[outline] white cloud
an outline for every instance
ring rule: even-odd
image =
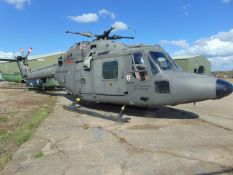
[[[73,21],[81,23],[87,23],[98,22],[99,18],[99,16],[95,13],[87,13],[83,14],[79,16],[69,16],[68,18]]]
[[[233,29],[232,29],[227,32],[220,32],[217,34],[207,38],[202,38],[195,41],[194,44],[187,48],[182,50],[178,51],[177,54],[183,54],[181,53],[190,54],[195,54],[204,55],[208,57],[224,57],[233,55]]]
[[[231,0],[223,0],[220,2],[227,4],[231,2]]]
[[[0,51],[0,58],[1,58],[5,59],[3,58],[9,59],[10,58],[14,58],[14,56],[15,54],[11,52],[6,52]]]
[[[125,23],[121,21],[117,21],[111,26],[116,29],[113,30],[117,31],[115,30],[125,30],[129,29],[129,26]]]
[[[83,23],[89,23],[98,22],[100,18],[100,17],[104,16],[108,16],[112,19],[115,19],[116,17],[115,13],[109,11],[105,9],[102,9],[97,12],[99,13],[85,13],[81,15],[75,16],[68,16],[69,19],[76,22]]]
[[[213,57],[207,59],[211,62],[212,70],[233,70],[233,56],[229,56],[225,57]]]
[[[208,58],[211,62],[213,66],[213,70],[220,70],[220,68],[224,70],[232,70],[233,68],[233,29],[230,30],[226,32],[220,32],[217,34],[210,37],[205,38],[201,38],[197,40],[191,45],[188,47],[178,51],[173,54],[175,55],[202,55]],[[172,41],[169,42],[172,43]]]
[[[112,18],[110,19],[115,19],[116,17],[115,13],[109,11],[105,9],[101,9],[101,11],[100,9],[98,13],[100,17],[101,16],[109,16]]]
[[[189,47],[189,43],[186,42],[186,40],[171,40],[173,41],[165,40],[161,40],[160,43],[162,45],[172,45],[177,46],[183,48],[188,48]]]
[[[30,5],[31,1],[32,0],[3,0],[7,3],[13,5],[17,8],[15,9],[22,10],[23,9],[25,5]]]
[[[229,41],[227,42],[233,42],[233,27],[232,29],[226,32],[220,32],[216,35],[212,36],[212,38],[218,38],[222,41],[227,41],[225,42]]]

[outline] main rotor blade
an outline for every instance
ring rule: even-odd
[[[79,35],[87,37],[94,37],[94,35],[90,32],[76,32],[66,31],[66,33],[76,34]]]
[[[111,40],[124,39],[134,39],[134,37],[129,36],[131,37],[127,36],[124,36],[114,35],[108,38]]]
[[[18,61],[14,58],[15,59],[10,59],[0,58],[0,62],[1,61],[14,62]]]

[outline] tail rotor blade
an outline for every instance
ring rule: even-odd
[[[32,51],[32,47],[30,47],[27,53],[26,58],[27,60],[27,58],[30,54]]]
[[[24,56],[24,52],[23,48],[20,48],[20,51],[23,58]]]

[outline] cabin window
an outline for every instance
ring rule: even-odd
[[[104,79],[116,79],[118,76],[118,62],[116,61],[112,61],[108,62],[104,62],[103,64],[102,71],[102,75]]]
[[[133,75],[137,80],[141,81],[148,80],[148,75],[145,64],[145,60],[143,54],[144,53],[139,52],[137,53],[133,53],[132,63]]]
[[[169,82],[167,81],[156,81],[155,84],[155,92],[159,94],[169,94],[170,92]]]

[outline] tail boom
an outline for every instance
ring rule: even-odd
[[[35,79],[50,78],[54,78],[55,71],[56,67],[55,63],[54,65],[52,65],[36,69],[30,70],[28,70],[27,74],[23,77],[26,79]]]

